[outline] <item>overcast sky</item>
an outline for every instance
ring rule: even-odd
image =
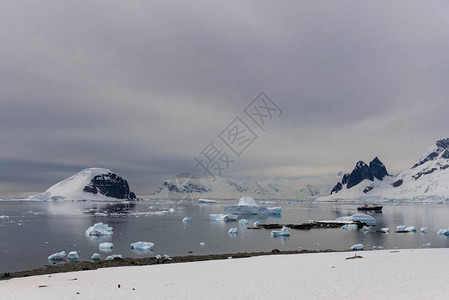
[[[273,176],[289,177],[350,171],[358,160],[369,161],[377,155],[392,172],[412,166],[422,153],[439,138],[449,137],[449,3],[445,1],[340,1],[336,0],[252,1],[101,1],[36,1],[2,0],[0,8],[0,196],[45,190],[51,185],[87,167],[109,168],[128,180],[133,190],[140,194],[148,193],[164,180],[180,172],[191,172],[200,177],[202,169],[195,167],[194,159],[211,141],[233,160],[224,176],[257,180]],[[219,135],[238,116],[258,137],[238,157],[220,140]],[[274,114],[263,132],[244,112],[244,108],[263,90],[283,112]]]

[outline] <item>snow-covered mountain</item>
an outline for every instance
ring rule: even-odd
[[[165,199],[189,194],[195,198],[228,199],[238,199],[244,196],[250,196],[256,199],[280,199],[303,200],[305,201],[312,200],[321,195],[328,195],[331,189],[338,177],[336,173],[335,175],[328,175],[312,177],[304,177],[291,179],[277,178],[272,178],[257,182],[253,181],[243,181],[229,178],[219,177],[208,177],[199,179],[179,178],[167,180],[159,186],[150,198],[158,198]]]
[[[30,197],[30,200],[81,200],[104,201],[131,200],[135,200],[136,198],[135,194],[129,190],[128,182],[108,169],[98,168],[88,168],[82,170],[74,175],[50,187],[46,192],[39,194]]]
[[[439,140],[423,154],[419,160],[413,167],[394,176],[389,176],[383,164],[379,164],[380,160],[375,161],[374,167],[375,171],[371,169],[373,167],[361,162],[357,163],[356,167],[352,173],[344,175],[341,182],[337,183],[330,195],[317,198],[317,201],[339,201],[362,202],[388,202],[392,201],[399,202],[449,202],[449,138]]]

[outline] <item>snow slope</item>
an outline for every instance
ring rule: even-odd
[[[344,187],[339,192],[326,196],[320,197],[315,201],[326,202],[340,201],[357,202],[415,202],[449,202],[449,139],[438,141],[436,145],[429,148],[420,159],[417,164],[411,168],[400,173],[395,176],[387,176],[382,180],[374,179],[374,181],[366,180],[351,188]],[[368,189],[372,188],[369,192],[363,192]]]
[[[84,187],[88,185],[95,176],[112,173],[112,170],[101,168],[86,168],[72,176],[50,187],[46,192],[32,196],[31,196],[29,200],[38,200],[42,201],[55,200],[81,200],[104,201],[116,201],[119,199],[108,197],[99,193],[95,194],[83,192]]]
[[[449,266],[449,249],[417,249],[393,251],[385,250],[356,252],[363,258],[348,259],[356,253],[350,252],[265,256],[237,259],[143,266],[124,267],[58,274],[46,275],[0,281],[0,291],[3,300],[30,299],[211,299],[363,299],[408,299],[447,299],[449,288],[447,281]]]
[[[197,179],[190,184],[186,183],[183,188],[177,188],[172,186],[170,180],[168,180],[158,187],[156,191],[150,198],[156,198],[161,199],[170,198],[170,193],[175,193],[180,190],[183,193],[193,193],[197,198],[224,199],[238,199],[244,196],[250,196],[256,199],[281,199],[304,200],[312,200],[321,195],[327,195],[338,178],[337,174],[315,176],[295,178],[271,178],[260,181],[245,181],[222,177],[218,177],[213,178],[209,177]],[[178,181],[183,183],[183,180]]]

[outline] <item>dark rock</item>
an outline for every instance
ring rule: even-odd
[[[349,180],[350,176],[350,175],[351,174],[347,173],[343,175],[342,182],[343,185],[347,184]]]
[[[412,168],[414,168],[423,164],[429,161],[436,159],[442,153],[443,153],[441,157],[445,159],[449,159],[449,138],[445,138],[447,139],[442,139],[437,141],[436,143],[437,149],[431,153],[426,157],[413,166]]]
[[[359,161],[354,169],[351,173],[348,180],[347,187],[348,189],[358,184],[364,180],[367,179],[373,182],[374,178],[374,177],[370,168],[367,164],[362,161]]]
[[[447,150],[445,150],[442,155],[441,157],[445,159],[449,159],[449,151]]]
[[[342,183],[338,182],[334,188],[332,190],[330,194],[337,193],[343,188],[343,187]]]
[[[378,179],[379,180],[383,180],[384,177],[389,175],[384,164],[380,161],[378,157],[376,157],[370,162],[369,167],[374,177]]]
[[[367,186],[363,191],[363,193],[368,193],[370,191],[375,187],[372,186]]]
[[[113,173],[108,173],[95,176],[88,185],[84,187],[83,191],[87,193],[97,194],[97,193],[113,198],[119,199],[136,200],[136,195],[130,191],[129,186],[126,180],[117,175]]]
[[[396,181],[391,185],[394,187],[398,187],[402,185],[403,181],[402,179]]]

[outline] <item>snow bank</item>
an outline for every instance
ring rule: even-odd
[[[344,252],[291,255],[275,255],[246,258],[173,264],[109,268],[78,272],[54,274],[28,277],[0,281],[1,299],[68,299],[73,298],[94,299],[102,298],[111,300],[118,299],[204,299],[308,299],[362,299],[366,300],[383,299],[447,299],[449,288],[447,277],[449,249],[445,248],[402,250],[393,253],[389,250],[364,251],[362,259],[344,260],[354,254]],[[353,276],[348,280],[346,274],[369,274],[369,279],[365,276]],[[229,274],[252,274],[243,279]],[[273,288],[273,278],[283,278],[276,281]],[[41,285],[48,285],[44,288],[37,288]],[[79,280],[69,280],[75,278]]]
[[[97,223],[87,229],[85,233],[87,237],[88,236],[100,236],[107,235],[105,236],[112,235],[113,235],[113,228],[108,226],[107,224],[103,224],[102,222],[98,223]]]

